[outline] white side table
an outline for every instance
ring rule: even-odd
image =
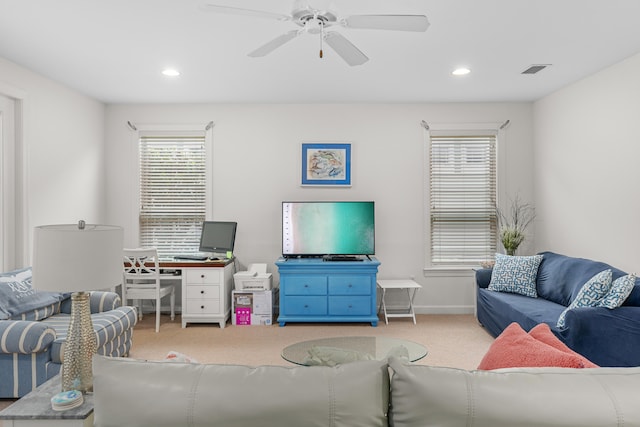
[[[421,285],[410,279],[396,279],[394,280],[378,280],[377,283],[382,290],[380,306],[384,313],[385,319],[385,323],[388,324],[388,318],[397,317],[408,317],[413,319],[413,323],[416,324],[415,312],[413,304],[417,291],[421,289]],[[403,310],[390,312],[387,308],[385,300],[386,291],[390,289],[402,289],[406,290],[408,299],[408,308]]]

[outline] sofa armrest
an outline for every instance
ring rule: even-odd
[[[481,288],[486,288],[489,286],[491,279],[492,273],[492,269],[488,268],[483,268],[475,270],[475,277],[477,286]]]
[[[117,293],[104,291],[94,291],[90,293],[90,313],[99,313],[109,311],[117,308],[121,306],[121,298]],[[60,311],[67,314],[71,314],[71,298],[69,297],[62,302]]]
[[[90,301],[91,307],[91,312],[96,313],[108,311],[115,309],[121,306],[121,298],[117,293],[111,292],[95,291],[91,293]]]
[[[56,333],[54,329],[47,325],[37,321],[7,320],[0,320],[0,353],[10,354],[13,353],[28,354],[40,352],[49,347],[56,338]]]
[[[581,307],[568,310],[565,319],[565,328],[554,331],[569,347],[586,357],[593,362],[601,366],[640,366],[640,318],[640,307],[628,307],[624,306],[612,310],[601,307]]]

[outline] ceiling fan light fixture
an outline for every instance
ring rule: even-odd
[[[304,30],[308,33],[312,34],[316,34],[321,33],[324,27],[326,20],[324,20],[319,17],[314,17],[305,21],[304,26]]]
[[[463,76],[468,74],[472,71],[468,68],[464,67],[461,67],[457,68],[452,71],[452,75],[457,76]]]
[[[275,38],[248,54],[251,58],[264,56],[301,34],[320,35],[320,57],[323,57],[322,45],[324,41],[350,66],[360,65],[368,61],[367,57],[354,45],[343,36],[334,31],[326,31],[335,26],[339,26],[349,29],[382,30],[417,32],[425,32],[429,26],[428,18],[424,15],[400,15],[396,14],[370,15],[352,15],[341,19],[334,10],[333,3],[329,0],[294,0],[293,9],[290,15],[284,15],[258,10],[245,9],[211,4],[206,4],[205,9],[217,13],[252,16],[280,20],[289,21],[299,27],[299,31],[291,31]]]

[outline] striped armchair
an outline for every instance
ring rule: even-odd
[[[65,341],[70,319],[71,300],[68,294],[46,294],[46,298],[42,298],[42,294],[30,288],[30,268],[18,271],[0,275],[0,293],[3,286],[12,291],[18,289],[21,297],[16,300],[25,304],[26,311],[20,312],[20,309],[6,310],[6,303],[11,300],[11,296],[0,296],[5,307],[0,306],[0,326],[0,398],[17,398],[23,396],[60,372]],[[121,300],[118,294],[110,292],[92,292],[90,298],[91,316],[97,340],[97,354],[116,357],[127,355],[131,346],[133,328],[137,320],[135,308],[121,305]],[[38,297],[42,307],[33,307],[31,296]]]

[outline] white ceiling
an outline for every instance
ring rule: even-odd
[[[297,27],[292,23],[254,17],[216,14],[201,10],[202,2],[286,14],[291,13],[292,0],[0,0],[0,56],[106,103],[386,103],[533,101],[640,51],[640,0],[333,0],[334,8],[341,17],[357,14],[426,14],[431,25],[425,33],[337,28],[370,58],[370,62],[352,68],[325,45],[324,59],[318,59],[319,37],[304,34],[262,58],[250,58],[246,54],[277,36]],[[553,64],[536,75],[521,75],[531,64]],[[472,69],[471,75],[455,78],[450,72],[461,64]],[[181,77],[167,78],[160,74],[165,66],[180,69]]]

